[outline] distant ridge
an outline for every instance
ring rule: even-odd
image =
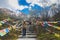
[[[1,13],[7,16],[19,19],[22,18],[26,17],[26,15],[21,12],[18,13],[13,11],[6,8],[0,8],[0,13]]]

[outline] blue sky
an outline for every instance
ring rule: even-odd
[[[30,4],[31,3],[27,3],[26,0],[18,0],[19,5],[24,5],[29,6]]]
[[[51,9],[50,8],[49,6],[51,6],[53,4],[58,3],[58,0],[0,0],[0,7],[7,8],[14,10],[18,10],[26,14],[29,14],[29,11],[32,10],[43,10],[45,8],[47,10]],[[59,3],[60,5],[60,0]]]
[[[36,10],[40,11],[44,10],[44,8],[36,4],[33,5],[35,6],[31,6],[31,10]],[[27,3],[26,0],[18,0],[18,4],[20,5],[27,6],[29,7],[31,3]],[[22,13],[29,14],[30,12],[29,8],[24,8],[26,9],[21,10]],[[48,10],[50,9],[50,6],[46,6],[45,9]]]
[[[31,3],[27,3],[26,0],[18,0],[18,4],[20,5],[29,6],[30,4]],[[35,6],[31,6],[32,10],[42,10],[43,8],[37,5],[33,5]],[[24,13],[26,14],[29,14],[29,9],[27,8],[24,9],[20,11]]]

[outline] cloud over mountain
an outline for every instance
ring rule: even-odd
[[[35,4],[41,6],[41,7],[50,6],[51,5],[59,2],[59,0],[26,0],[27,3],[31,3],[30,6],[34,6]]]

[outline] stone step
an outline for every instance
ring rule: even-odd
[[[19,38],[16,40],[36,40],[36,38]]]
[[[36,33],[26,33],[26,35],[36,35]],[[19,34],[22,35],[24,33]]]
[[[36,38],[36,35],[26,35],[24,38]],[[18,38],[22,38],[24,37],[21,35],[19,35]]]

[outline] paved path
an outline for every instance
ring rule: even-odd
[[[22,32],[21,34],[18,38],[17,40],[36,40],[36,34],[35,33],[31,33],[27,32],[25,37],[22,37]]]
[[[18,37],[18,39],[16,40],[36,40],[36,36],[37,38],[36,33],[32,33],[29,31],[29,27],[27,27],[26,32],[26,36],[24,37],[22,37],[22,31],[21,33]]]
[[[27,31],[26,34],[26,36],[24,37],[22,37],[22,33],[19,35],[17,40],[36,40],[36,36],[37,38],[36,33],[32,33]]]

